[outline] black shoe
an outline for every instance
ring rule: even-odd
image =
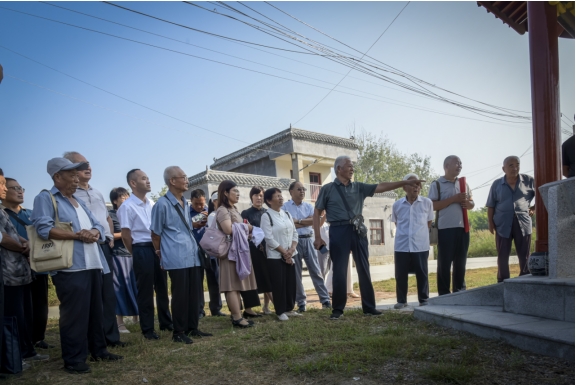
[[[306,305],[302,305],[300,306],[299,306],[297,311],[300,313],[305,312],[306,312]]]
[[[342,318],[343,317],[343,313],[339,312],[334,312],[330,315],[329,319],[332,320],[338,320]]]
[[[191,337],[208,337],[213,336],[213,334],[200,331],[201,330],[193,330],[186,333],[186,334]]]
[[[237,320],[233,320],[232,318],[232,323],[234,327],[245,328],[253,327],[253,322],[251,321],[246,321],[249,323],[246,325],[241,324],[241,323],[244,319],[245,318],[241,318]]]
[[[173,326],[168,326],[166,327],[160,327],[160,331],[168,331],[172,332],[174,331]]]
[[[223,317],[228,316],[228,315],[220,311],[219,311],[215,313],[210,314],[212,315],[210,316],[214,316]]]
[[[243,313],[243,317],[246,318],[258,318],[263,316],[260,314],[254,313],[256,314],[247,313],[245,310]]]
[[[72,374],[81,374],[90,373],[91,371],[90,367],[85,363],[82,362],[70,365],[65,365],[64,368],[65,371]]]
[[[51,349],[56,347],[52,345],[50,345],[43,340],[42,341],[38,341],[34,346],[35,348],[44,349]]]
[[[331,305],[330,301],[327,301],[323,303],[322,306],[323,309],[331,309]]]
[[[129,345],[129,343],[128,342],[116,341],[115,342],[111,342],[107,344],[107,347],[114,348],[119,347],[123,348]]]
[[[144,333],[144,337],[148,340],[158,340],[160,337],[153,331],[152,331],[145,334]]]
[[[184,334],[186,333],[176,333],[178,334],[174,334],[172,338],[172,341],[177,343],[192,344],[193,342],[194,341]]]
[[[374,309],[364,312],[364,315],[371,316],[379,316],[383,314],[381,311]]]
[[[105,355],[97,357],[92,356],[90,357],[90,361],[94,362],[95,361],[116,361],[123,360],[124,357],[120,355],[118,355],[111,353],[110,353],[105,354]]]

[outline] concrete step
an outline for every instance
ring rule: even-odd
[[[574,323],[575,317],[575,282],[574,278],[561,279],[553,279],[546,277],[528,275],[506,280],[503,285],[503,301],[504,311],[511,313],[528,315],[538,317],[570,322]]]
[[[415,307],[413,315],[417,319],[471,333],[484,338],[500,339],[518,348],[549,356],[556,357],[574,362],[575,336],[575,322],[558,321],[539,317],[504,312],[500,306],[468,306],[431,304],[423,307]]]

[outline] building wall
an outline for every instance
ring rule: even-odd
[[[275,161],[271,160],[267,157],[265,157],[250,163],[240,165],[233,169],[228,170],[230,171],[240,173],[252,174],[265,176],[278,177],[283,177],[290,178],[289,173],[287,177],[278,175],[275,163]]]
[[[290,171],[292,168],[292,162],[290,161],[278,160],[278,159],[274,161],[275,163],[276,176],[279,178],[286,178],[290,179],[291,178]]]

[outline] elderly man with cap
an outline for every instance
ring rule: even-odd
[[[396,233],[394,245],[394,256],[397,302],[394,308],[399,309],[407,306],[408,278],[409,271],[412,270],[416,273],[418,300],[421,306],[426,305],[429,297],[428,272],[428,259],[430,246],[429,237],[429,229],[434,217],[433,202],[428,198],[420,196],[421,184],[411,186],[403,186],[406,196],[393,204],[391,221],[396,223]],[[419,180],[418,176],[412,173],[405,176],[402,180]]]
[[[347,299],[346,276],[350,252],[352,252],[358,274],[362,303],[362,309],[365,315],[374,316],[383,314],[376,307],[374,291],[370,276],[367,231],[366,227],[363,223],[362,211],[365,199],[375,194],[400,188],[407,185],[414,186],[424,181],[410,179],[397,182],[382,182],[378,184],[369,184],[352,181],[354,173],[354,166],[349,156],[340,156],[335,159],[334,168],[336,178],[333,183],[328,183],[322,187],[315,205],[313,223],[315,240],[314,245],[318,251],[326,242],[321,239],[320,227],[322,210],[326,210],[327,221],[330,223],[329,242],[330,257],[333,265],[333,283],[334,287],[331,320],[339,320],[343,314]]]
[[[120,336],[116,319],[116,308],[117,302],[114,289],[112,268],[113,264],[113,259],[112,248],[114,244],[112,231],[113,227],[112,221],[107,208],[103,194],[88,183],[92,177],[92,170],[89,162],[83,155],[77,152],[72,151],[64,153],[64,157],[74,163],[84,163],[87,165],[86,169],[78,171],[79,183],[75,196],[82,200],[97,220],[102,226],[104,230],[105,241],[99,242],[99,246],[102,250],[111,271],[103,276],[102,288],[103,312],[104,322],[103,326],[107,344],[110,347],[125,347],[127,343],[120,341]]]
[[[60,318],[59,323],[62,354],[67,372],[76,374],[90,372],[90,367],[85,363],[89,349],[92,360],[118,361],[124,357],[108,352],[103,328],[102,273],[107,274],[111,271],[97,242],[106,240],[104,229],[81,199],[74,196],[79,185],[78,171],[89,167],[86,163],[74,163],[64,158],[54,158],[48,161],[47,170],[55,185],[49,191],[45,190],[35,197],[33,213],[31,219],[38,235],[43,239],[73,240],[73,258],[71,268],[55,271],[52,278],[60,304]],[[72,224],[73,231],[69,232],[55,227],[55,212],[52,197],[56,200],[59,221]]]

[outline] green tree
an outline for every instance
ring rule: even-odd
[[[151,200],[155,202],[156,202],[163,196],[167,193],[168,189],[169,188],[165,185],[157,194],[152,193],[150,197]]]
[[[473,210],[468,211],[468,217],[470,225],[471,230],[475,231],[480,230],[487,230],[488,226],[487,207],[481,207],[481,208]]]
[[[430,156],[415,153],[411,154],[405,154],[398,150],[394,144],[386,137],[381,135],[377,136],[362,129],[360,130],[353,128],[349,132],[359,147],[358,152],[358,160],[355,166],[355,180],[360,182],[371,183],[377,183],[385,181],[400,181],[407,173],[413,173],[418,174],[419,178],[427,181],[422,188],[421,195],[427,196],[430,183],[439,177],[431,167],[430,160]],[[395,190],[399,197],[406,196],[403,189]]]

